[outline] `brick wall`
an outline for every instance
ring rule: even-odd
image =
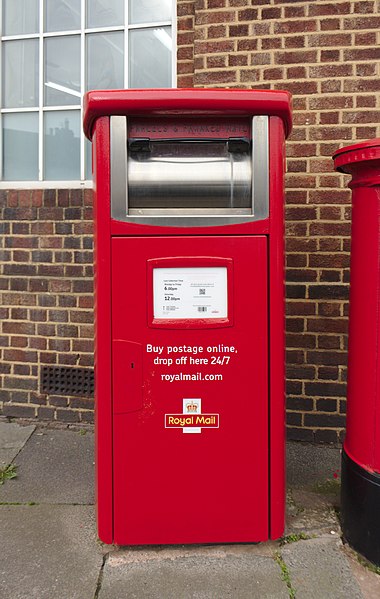
[[[346,187],[347,179],[333,172],[331,156],[336,147],[380,135],[380,98],[379,57],[380,2],[372,0],[299,1],[267,0],[178,0],[178,86],[261,88],[286,89],[292,92],[294,100],[294,129],[287,146],[286,213],[287,235],[287,319],[288,433],[290,438],[310,441],[333,442],[341,439],[345,420],[347,317],[350,235],[350,194]]]
[[[0,192],[0,263],[1,267],[0,290],[1,297],[0,312],[0,413],[12,417],[55,419],[67,422],[91,422],[93,418],[93,398],[41,393],[40,370],[42,365],[69,367],[91,367],[93,363],[92,201],[92,192],[88,190],[28,190]]]

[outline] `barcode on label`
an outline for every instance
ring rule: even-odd
[[[207,306],[198,306],[197,308],[198,312],[206,312],[207,310]]]

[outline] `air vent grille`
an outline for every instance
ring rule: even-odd
[[[55,366],[42,366],[40,374],[41,390],[42,393],[58,395],[73,396],[90,397],[94,395],[94,369],[86,368],[61,367]]]

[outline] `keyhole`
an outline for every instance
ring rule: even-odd
[[[133,361],[131,364],[131,368],[134,368],[134,364]]]

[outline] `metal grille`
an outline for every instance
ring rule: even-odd
[[[93,369],[83,368],[62,367],[50,366],[42,366],[40,373],[41,391],[43,393],[59,395],[89,397],[94,395],[94,373]]]

